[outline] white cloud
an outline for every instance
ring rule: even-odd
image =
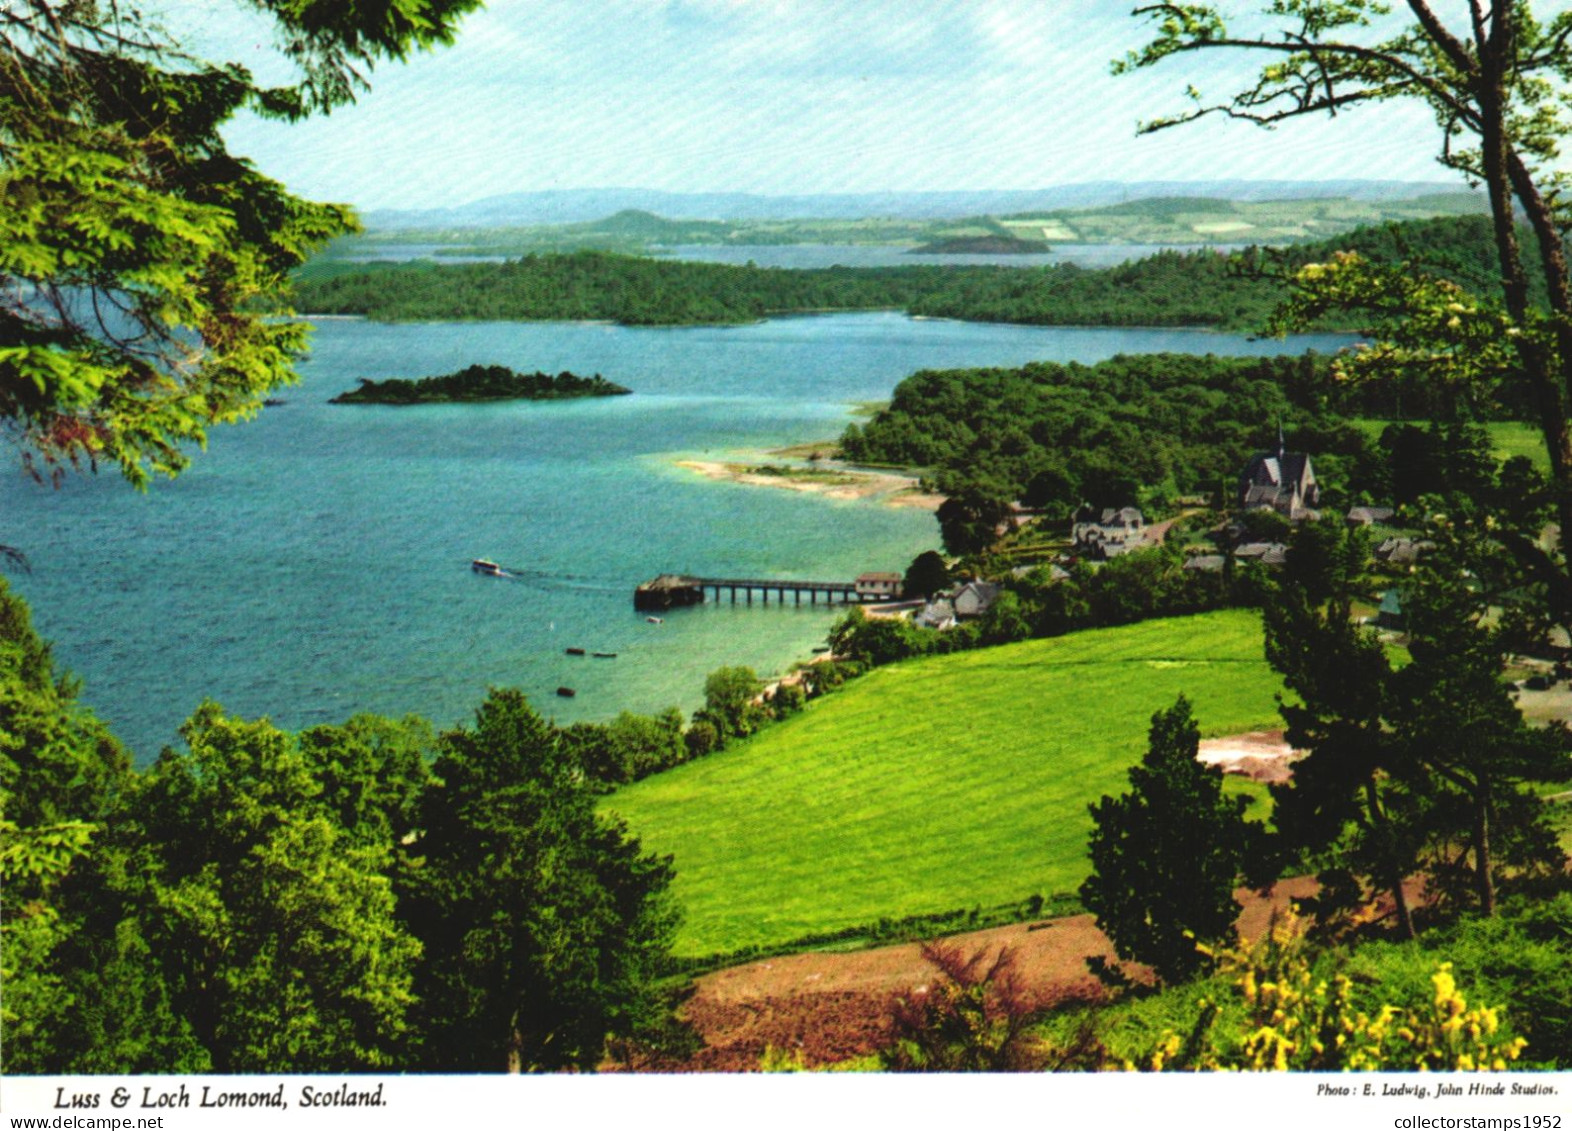
[[[682,191],[733,190],[775,193],[1033,187],[1081,180],[1377,177],[1433,179],[1434,126],[1396,106],[1330,124],[1304,122],[1269,134],[1237,123],[1208,123],[1137,140],[1136,121],[1179,108],[1186,82],[1230,90],[1245,70],[1191,60],[1115,80],[1108,63],[1143,37],[1143,26],[1107,0],[856,0],[533,0],[495,0],[466,21],[455,47],[378,69],[371,94],[329,118],[291,127],[242,122],[231,132],[236,145],[301,192],[369,207],[433,206],[532,188],[625,185]],[[251,33],[219,22],[207,34],[232,45]]]

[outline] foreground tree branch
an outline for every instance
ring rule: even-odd
[[[155,474],[175,475],[189,462],[183,447],[204,442],[208,426],[254,415],[269,391],[295,379],[293,362],[305,345],[305,327],[288,318],[288,272],[323,242],[355,227],[349,208],[305,201],[228,151],[220,130],[239,110],[291,121],[354,99],[375,62],[451,41],[459,19],[477,0],[253,0],[275,23],[283,51],[300,69],[295,85],[265,88],[240,64],[201,61],[149,17],[120,5],[20,0],[0,6],[0,419],[36,475],[110,462],[140,488]]]

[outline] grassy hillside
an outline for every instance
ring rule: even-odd
[[[1483,424],[1493,443],[1495,457],[1502,461],[1519,455],[1528,457],[1541,472],[1549,472],[1549,461],[1542,432],[1535,424],[1518,421],[1491,421]],[[1392,421],[1362,418],[1354,420],[1354,424],[1373,438],[1377,438]]]
[[[1263,660],[1259,620],[1249,612],[1231,611],[1096,631],[896,665],[875,672],[750,742],[630,786],[611,797],[606,807],[624,816],[650,849],[675,855],[677,894],[688,912],[676,949],[680,955],[706,955],[904,916],[999,904],[1072,891],[1084,876],[1089,802],[1126,788],[1125,769],[1143,753],[1150,716],[1184,692],[1193,702],[1204,734],[1226,734],[1275,724],[1278,681]]]

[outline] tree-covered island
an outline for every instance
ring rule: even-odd
[[[600,374],[587,378],[565,371],[554,376],[540,372],[524,374],[499,365],[472,365],[452,374],[411,380],[396,378],[379,381],[362,378],[357,388],[333,397],[330,404],[380,404],[401,405],[508,400],[556,400],[576,398],[627,395],[633,390],[604,379]]]
[[[1353,252],[1376,264],[1418,266],[1476,291],[1494,285],[1491,227],[1485,216],[1462,216],[1404,222],[1357,230],[1329,240],[1277,249],[1162,251],[1146,258],[1102,269],[1060,262],[1028,267],[940,265],[795,270],[685,261],[667,261],[594,251],[531,255],[503,262],[448,264],[429,263],[315,264],[293,278],[297,308],[317,314],[358,315],[384,321],[609,320],[626,325],[742,324],[778,315],[900,309],[912,315],[1036,325],[1182,326],[1257,331],[1289,293],[1286,275],[1342,252]],[[1322,329],[1361,329],[1363,323],[1351,313],[1327,310],[1318,321]]]
[[[1011,254],[1038,255],[1047,254],[1053,250],[1049,244],[1040,240],[1027,240],[1012,236],[990,234],[979,236],[959,236],[928,241],[910,249],[912,254],[957,255],[988,255]]]

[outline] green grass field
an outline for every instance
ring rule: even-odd
[[[1073,892],[1086,873],[1087,803],[1127,788],[1125,770],[1143,754],[1151,715],[1184,694],[1192,700],[1204,736],[1275,726],[1278,679],[1264,663],[1259,619],[1251,612],[1231,611],[1141,624],[910,662],[876,670],[808,710],[726,751],[624,788],[605,807],[625,817],[648,848],[675,856],[676,892],[687,912],[675,953],[697,957],[895,918]]]
[[[1520,455],[1528,457],[1541,472],[1548,471],[1549,463],[1542,432],[1535,424],[1515,421],[1491,421],[1483,425],[1491,438],[1496,458],[1502,461]],[[1378,438],[1390,421],[1368,418],[1361,418],[1353,422],[1373,438]]]

